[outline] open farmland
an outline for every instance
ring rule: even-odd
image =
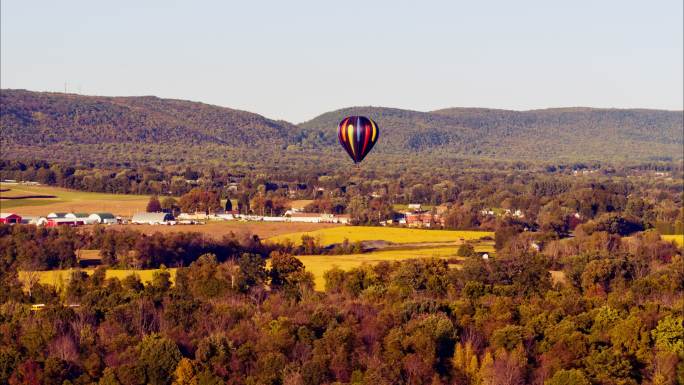
[[[379,240],[394,243],[433,243],[456,242],[480,239],[486,237],[493,237],[495,233],[483,231],[428,230],[419,229],[388,227],[352,226],[339,226],[320,230],[303,232],[281,235],[269,239],[275,242],[281,242],[288,239],[295,243],[300,243],[302,235],[309,235],[319,240],[322,245],[327,245],[341,243],[347,238],[350,242]]]
[[[111,212],[117,215],[130,216],[137,212],[144,211],[150,196],[84,192],[49,186],[32,186],[20,184],[0,184],[0,188],[7,191],[0,192],[0,210],[14,212],[24,215],[45,215],[51,212]]]
[[[26,285],[29,280],[37,280],[38,283],[52,285],[61,290],[71,277],[72,272],[79,270],[85,272],[89,275],[93,275],[94,269],[65,269],[63,270],[35,271],[18,271],[19,280]],[[154,273],[162,269],[146,269],[142,270],[130,269],[106,269],[106,278],[117,278],[121,280],[130,275],[138,275],[141,281],[145,283],[149,282],[153,279]],[[170,279],[173,284],[175,282],[176,268],[170,268],[166,269],[170,274]]]
[[[420,258],[455,258],[462,260],[463,258],[456,256],[458,247],[454,246],[446,247],[434,247],[384,250],[367,253],[344,255],[306,255],[297,257],[305,265],[306,271],[311,272],[314,276],[316,290],[322,291],[325,287],[324,273],[335,266],[343,270],[349,270],[360,266],[364,264],[369,264],[373,265],[383,261],[389,262]]]
[[[663,235],[660,237],[664,240],[669,241],[667,242],[675,241],[679,247],[684,247],[684,234],[678,234],[674,235]]]

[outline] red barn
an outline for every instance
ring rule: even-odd
[[[22,219],[22,217],[14,213],[0,213],[0,223],[5,224],[10,224],[21,223]]]
[[[84,220],[75,218],[51,218],[47,220],[46,227],[66,226],[70,226],[74,227],[77,226],[84,225]]]

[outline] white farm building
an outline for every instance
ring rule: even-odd
[[[175,220],[172,214],[160,212],[161,213],[138,213],[132,216],[131,222],[135,224],[171,224],[169,223]]]

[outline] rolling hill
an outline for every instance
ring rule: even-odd
[[[597,109],[587,108],[573,108],[519,111],[467,108],[456,108],[425,112],[373,107],[354,107],[326,113],[299,125],[306,130],[321,131],[326,127],[334,126],[343,117],[349,115],[370,115],[380,124],[382,145],[376,147],[380,151],[426,152],[508,159],[561,160],[589,160],[630,159],[635,160],[682,159],[684,117],[681,111]],[[335,142],[334,132],[326,135],[327,141]]]
[[[308,159],[337,150],[336,125],[346,115],[367,115],[377,121],[381,129],[381,137],[374,151],[378,156],[459,157],[517,160],[580,161],[593,160],[656,160],[681,159],[683,147],[683,116],[681,111],[570,108],[524,111],[515,111],[471,108],[455,108],[426,112],[379,107],[353,107],[325,113],[299,125],[269,119],[258,114],[194,102],[153,97],[106,97],[3,89],[0,94],[1,158],[39,159],[107,164],[176,164],[180,162],[223,164],[227,162],[271,163],[275,160]]]

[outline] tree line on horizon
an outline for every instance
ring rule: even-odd
[[[623,235],[644,229],[654,228],[663,234],[681,234],[684,230],[683,187],[679,180],[684,177],[682,164],[649,164],[627,167],[585,164],[532,166],[521,163],[493,168],[488,164],[477,164],[467,168],[434,168],[429,175],[417,169],[399,173],[390,170],[353,175],[344,170],[322,174],[318,172],[302,172],[293,175],[276,172],[238,173],[213,168],[202,170],[186,167],[173,170],[147,167],[142,169],[108,169],[67,166],[61,163],[0,161],[0,178],[37,181],[44,184],[90,191],[131,194],[146,194],[157,196],[162,209],[174,212],[215,212],[226,207],[221,201],[231,202],[231,208],[244,214],[267,215],[283,215],[292,200],[301,199],[314,200],[304,209],[309,212],[351,214],[353,224],[377,224],[396,215],[395,205],[421,204],[427,207],[441,206],[444,228],[465,230],[470,229],[495,230],[506,220],[516,222],[518,227],[538,230],[552,238],[564,238],[578,225],[590,221],[602,223]],[[505,210],[522,212],[523,218],[512,218],[500,215]]]

